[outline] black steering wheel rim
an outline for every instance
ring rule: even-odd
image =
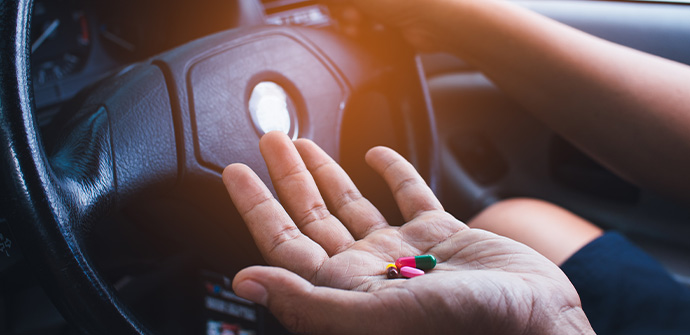
[[[112,286],[101,276],[84,248],[84,241],[88,236],[89,223],[106,214],[109,208],[115,208],[120,200],[115,173],[108,169],[84,172],[66,169],[53,155],[48,155],[38,131],[30,71],[30,23],[33,4],[31,0],[0,1],[0,54],[0,152],[4,165],[1,172],[4,189],[12,196],[3,201],[4,212],[7,213],[12,232],[18,239],[24,255],[37,272],[37,277],[67,321],[86,333],[144,334],[149,332],[120,300]],[[92,151],[81,165],[100,167],[114,166],[111,128],[104,111],[84,116],[88,127],[75,136],[87,137],[88,141],[77,141],[85,146],[71,149]],[[427,171],[433,187],[435,171],[435,138],[431,137],[429,151],[424,154],[429,160],[429,165],[420,167]],[[431,110],[427,110],[425,123],[429,128],[423,136],[434,134]]]
[[[2,37],[0,75],[0,150],[4,164],[2,171],[5,189],[12,197],[3,202],[14,235],[26,241],[52,241],[23,247],[22,251],[27,260],[39,271],[37,275],[50,296],[60,292],[71,299],[52,299],[70,323],[78,326],[86,333],[102,330],[105,323],[113,334],[145,334],[145,330],[119,301],[111,286],[105,282],[89,261],[77,262],[86,258],[76,240],[77,236],[70,234],[69,228],[79,207],[57,186],[61,184],[49,162],[40,136],[34,112],[35,108],[30,72],[30,25],[33,0],[11,0],[0,2],[0,33]]]

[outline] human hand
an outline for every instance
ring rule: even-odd
[[[407,223],[400,227],[390,226],[374,206],[360,194],[345,172],[315,144],[307,140],[292,141],[282,133],[272,132],[262,137],[260,146],[282,206],[273,197],[261,180],[246,166],[239,164],[229,165],[222,175],[231,197],[267,262],[275,267],[250,267],[239,272],[232,283],[237,295],[268,307],[289,330],[299,333],[354,334],[519,333],[557,333],[592,332],[581,308],[578,295],[564,274],[552,263],[528,247],[485,231],[471,229],[445,212],[436,198],[412,166],[394,151],[380,147],[372,149],[366,156],[367,163],[386,180]],[[425,275],[411,279],[386,279],[385,266],[400,257],[431,254],[438,258],[438,265]]]

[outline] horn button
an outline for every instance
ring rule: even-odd
[[[187,82],[190,95],[190,108],[197,145],[197,158],[201,164],[214,170],[221,171],[227,164],[240,162],[261,170],[265,169],[262,162],[257,161],[258,139],[266,132],[279,129],[294,138],[301,137],[314,139],[331,155],[337,156],[337,131],[346,89],[343,82],[325,59],[313,48],[291,36],[275,34],[261,36],[249,41],[238,42],[193,63],[188,73]]]
[[[280,131],[295,139],[299,132],[298,121],[294,103],[285,90],[279,84],[272,82],[261,82],[254,87],[250,96],[248,104],[248,109],[257,132],[262,135],[271,131]]]

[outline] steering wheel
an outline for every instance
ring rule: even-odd
[[[370,43],[353,41],[332,30],[274,26],[248,27],[221,32],[190,43],[127,68],[111,78],[101,82],[79,98],[48,133],[40,134],[36,121],[30,72],[29,34],[32,0],[0,1],[0,146],[3,189],[10,193],[3,203],[13,234],[49,296],[68,321],[86,333],[113,334],[143,334],[148,332],[122,301],[93,261],[92,233],[106,216],[125,206],[146,207],[147,200],[163,195],[175,199],[176,206],[169,206],[160,217],[179,220],[162,229],[182,232],[202,231],[196,240],[229,239],[212,250],[223,250],[228,272],[262,260],[224,191],[219,173],[227,164],[240,161],[252,167],[270,187],[270,179],[258,149],[258,139],[265,130],[281,129],[293,136],[311,138],[334,157],[343,159],[360,149],[352,149],[349,142],[375,135],[344,129],[363,125],[358,119],[347,121],[349,110],[361,116],[387,108],[397,116],[400,147],[432,184],[436,159],[432,114],[413,52],[392,35],[376,38]],[[283,115],[259,115],[254,100],[258,93],[269,105],[278,101]],[[191,222],[183,213],[192,207],[205,223]],[[385,125],[367,124],[360,129],[385,129]],[[382,144],[363,141],[360,146]],[[243,261],[228,260],[235,254]]]

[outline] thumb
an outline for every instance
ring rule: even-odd
[[[339,334],[362,334],[390,332],[390,328],[385,326],[382,320],[391,320],[386,314],[390,313],[381,305],[381,299],[376,298],[373,293],[358,292],[322,287],[317,287],[296,274],[282,268],[254,266],[243,270],[234,277],[233,288],[237,295],[267,307],[287,329],[294,333]]]

